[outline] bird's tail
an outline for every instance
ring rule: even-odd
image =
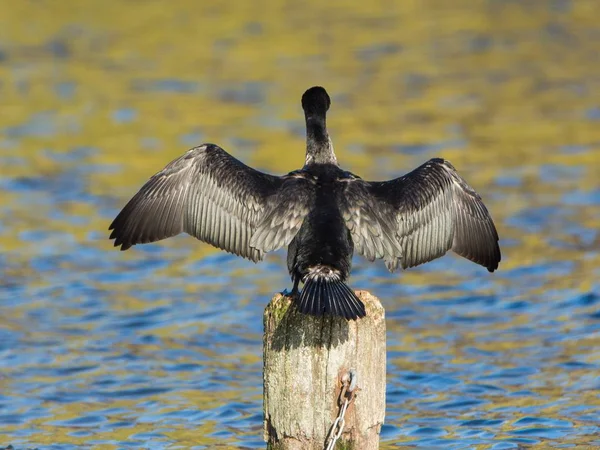
[[[327,314],[343,317],[350,320],[354,320],[358,318],[364,317],[366,313],[364,304],[360,301],[354,292],[343,281],[339,271],[326,266],[319,265],[312,268],[306,276],[304,280],[304,286],[299,298],[298,307],[300,312],[317,316],[321,316]]]

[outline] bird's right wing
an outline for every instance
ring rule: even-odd
[[[388,208],[382,208],[387,222],[395,224],[397,237],[402,247],[401,263],[403,268],[412,267],[442,256],[450,249],[462,256],[485,267],[491,272],[496,269],[501,258],[497,232],[493,221],[481,198],[458,173],[448,161],[438,158],[434,158],[406,175],[392,180],[381,182],[369,182],[369,191],[377,201],[381,202]],[[387,263],[390,269],[395,268],[394,264]]]
[[[135,244],[153,242],[184,232],[226,251],[254,261],[261,260],[264,252],[276,249],[290,242],[303,221],[310,195],[290,197],[288,204],[277,203],[287,188],[289,176],[279,177],[263,173],[245,165],[215,144],[205,144],[190,150],[153,176],[127,204],[111,224],[111,239],[115,239],[114,245],[126,250]],[[264,221],[265,217],[270,217],[275,230],[274,235],[267,233],[265,239],[251,239],[254,233]],[[276,228],[283,225],[281,233]]]
[[[342,216],[351,234],[356,251],[371,261],[378,259],[384,259],[388,265],[396,266],[402,255],[402,250],[399,240],[396,236],[396,226],[393,208],[383,201],[377,198],[371,191],[371,184],[349,173],[347,177],[339,180],[344,187],[341,203]]]

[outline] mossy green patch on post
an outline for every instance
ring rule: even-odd
[[[277,298],[271,302],[271,310],[275,320],[275,324],[277,327],[291,306],[293,300],[289,296],[281,295]]]

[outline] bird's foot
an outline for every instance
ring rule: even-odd
[[[292,289],[291,291],[287,289],[284,289],[281,293],[281,295],[292,298],[293,299],[297,299],[299,294],[299,293],[298,289]]]

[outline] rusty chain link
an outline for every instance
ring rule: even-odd
[[[342,435],[345,425],[345,421],[344,417],[349,404],[353,401],[355,396],[354,393],[357,383],[357,374],[355,369],[350,369],[342,378],[342,387],[339,398],[340,411],[331,428],[325,450],[333,450],[337,441]]]

